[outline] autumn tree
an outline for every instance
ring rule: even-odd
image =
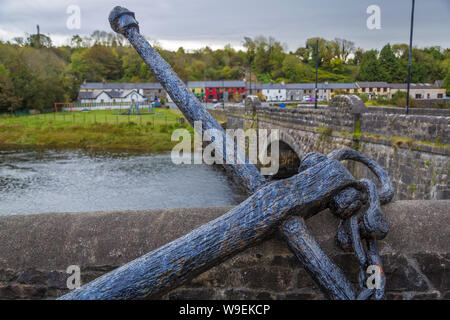
[[[381,73],[380,75],[381,70],[377,55],[379,53],[375,50],[370,50],[365,52],[361,60],[358,75],[358,79],[361,81],[382,81]]]

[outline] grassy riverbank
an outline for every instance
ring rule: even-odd
[[[156,109],[155,114],[138,116],[134,115],[119,115],[119,110],[107,111],[73,112],[58,113],[24,116],[20,117],[8,116],[0,116],[0,147],[15,147],[75,148],[115,150],[132,150],[150,152],[162,152],[171,150],[176,143],[171,141],[172,130],[183,127],[190,128],[188,124],[180,125],[181,114],[171,110],[161,109]]]

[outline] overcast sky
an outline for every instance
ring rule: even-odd
[[[107,18],[110,11],[116,5],[124,6],[135,12],[141,28],[141,32],[151,39],[156,40],[166,49],[175,49],[182,46],[186,49],[194,49],[208,45],[214,48],[221,47],[229,43],[235,47],[240,47],[244,36],[271,36],[285,44],[289,50],[294,50],[305,43],[306,38],[319,36],[329,39],[337,37],[351,40],[364,49],[380,48],[387,43],[407,43],[409,39],[409,31],[411,0],[221,0],[138,0],[122,1],[98,0],[0,0],[0,39],[4,41],[19,36],[36,32],[36,24],[40,25],[41,33],[51,36],[55,43],[64,45],[74,34],[89,35],[95,30],[111,31]],[[418,47],[437,45],[450,48],[450,0],[416,0],[416,16],[414,42]],[[378,5],[381,10],[381,30],[368,30],[366,22],[369,16],[366,11],[370,5]],[[77,5],[81,11],[81,28],[69,30],[66,23],[69,17],[66,12],[69,5]]]

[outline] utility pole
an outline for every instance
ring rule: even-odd
[[[222,106],[224,110],[225,102],[225,88],[224,79],[222,79],[222,88],[223,86],[222,91]]]
[[[410,94],[411,71],[412,57],[413,36],[414,18],[415,3],[415,0],[412,0],[411,22],[410,33],[409,55],[408,70],[407,88],[406,107],[406,116],[409,112]]]
[[[252,95],[252,74],[251,63],[250,66],[250,95]]]
[[[317,109],[318,90],[318,54],[319,50],[318,48],[319,44],[319,40],[317,39],[316,43],[315,66],[316,70],[315,87],[315,109]]]
[[[37,45],[39,49],[40,47],[40,28],[38,24],[37,26]]]

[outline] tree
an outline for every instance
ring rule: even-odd
[[[12,112],[19,107],[19,102],[16,96],[12,80],[9,75],[9,71],[0,63],[0,113],[7,112]]]
[[[31,47],[37,48],[44,47],[49,48],[52,46],[52,42],[51,38],[45,35],[41,34],[31,34],[33,35],[29,35],[25,44]]]
[[[72,37],[71,42],[72,46],[75,46],[73,47],[79,48],[81,45],[83,41],[81,37],[77,34],[73,36]]]
[[[408,59],[409,55],[409,45],[407,44],[394,44],[392,47],[393,50],[397,58],[404,59]]]
[[[370,50],[365,52],[362,58],[358,74],[358,79],[362,81],[382,81],[382,77],[380,74],[381,70],[379,62],[377,58],[378,51],[374,50]]]
[[[259,76],[259,74],[263,74],[270,73],[270,58],[269,53],[267,49],[268,46],[266,38],[260,37],[256,39],[255,40],[255,54],[254,65],[255,71]]]
[[[443,82],[442,87],[445,88],[446,88],[446,95],[449,96],[450,96],[450,71],[449,71],[446,76]]]
[[[338,58],[333,58],[330,62],[330,68],[333,72],[338,73],[342,73],[344,70],[344,63],[342,59]]]
[[[305,47],[301,47],[297,49],[295,53],[303,62],[308,63],[311,56],[311,54],[312,50]]]
[[[364,50],[362,48],[358,48],[354,53],[353,64],[357,66],[360,65],[362,58],[364,54]]]
[[[256,45],[254,41],[249,37],[244,37],[244,41],[243,45],[245,49],[246,47],[245,63],[248,69],[251,71],[253,70],[253,63],[255,59],[256,53]]]
[[[345,39],[337,38],[334,40],[338,49],[338,56],[344,63],[347,62],[348,56],[353,53],[354,53],[355,49],[355,43]]]
[[[399,65],[396,57],[389,43],[382,48],[380,53],[379,62],[383,80],[387,82],[398,82],[403,79],[399,79]]]
[[[91,81],[102,81],[103,79],[114,80],[119,80],[122,76],[123,73],[120,59],[114,49],[112,48],[96,44],[93,47],[83,50],[78,58],[76,66],[76,70],[84,80]]]
[[[289,80],[289,82],[307,82],[311,81],[314,76],[314,72],[312,70],[308,65],[303,63],[296,55],[287,55],[283,62],[282,70],[285,78]]]
[[[15,37],[11,40],[14,42],[18,45],[21,46],[25,45],[25,41],[23,37]]]

